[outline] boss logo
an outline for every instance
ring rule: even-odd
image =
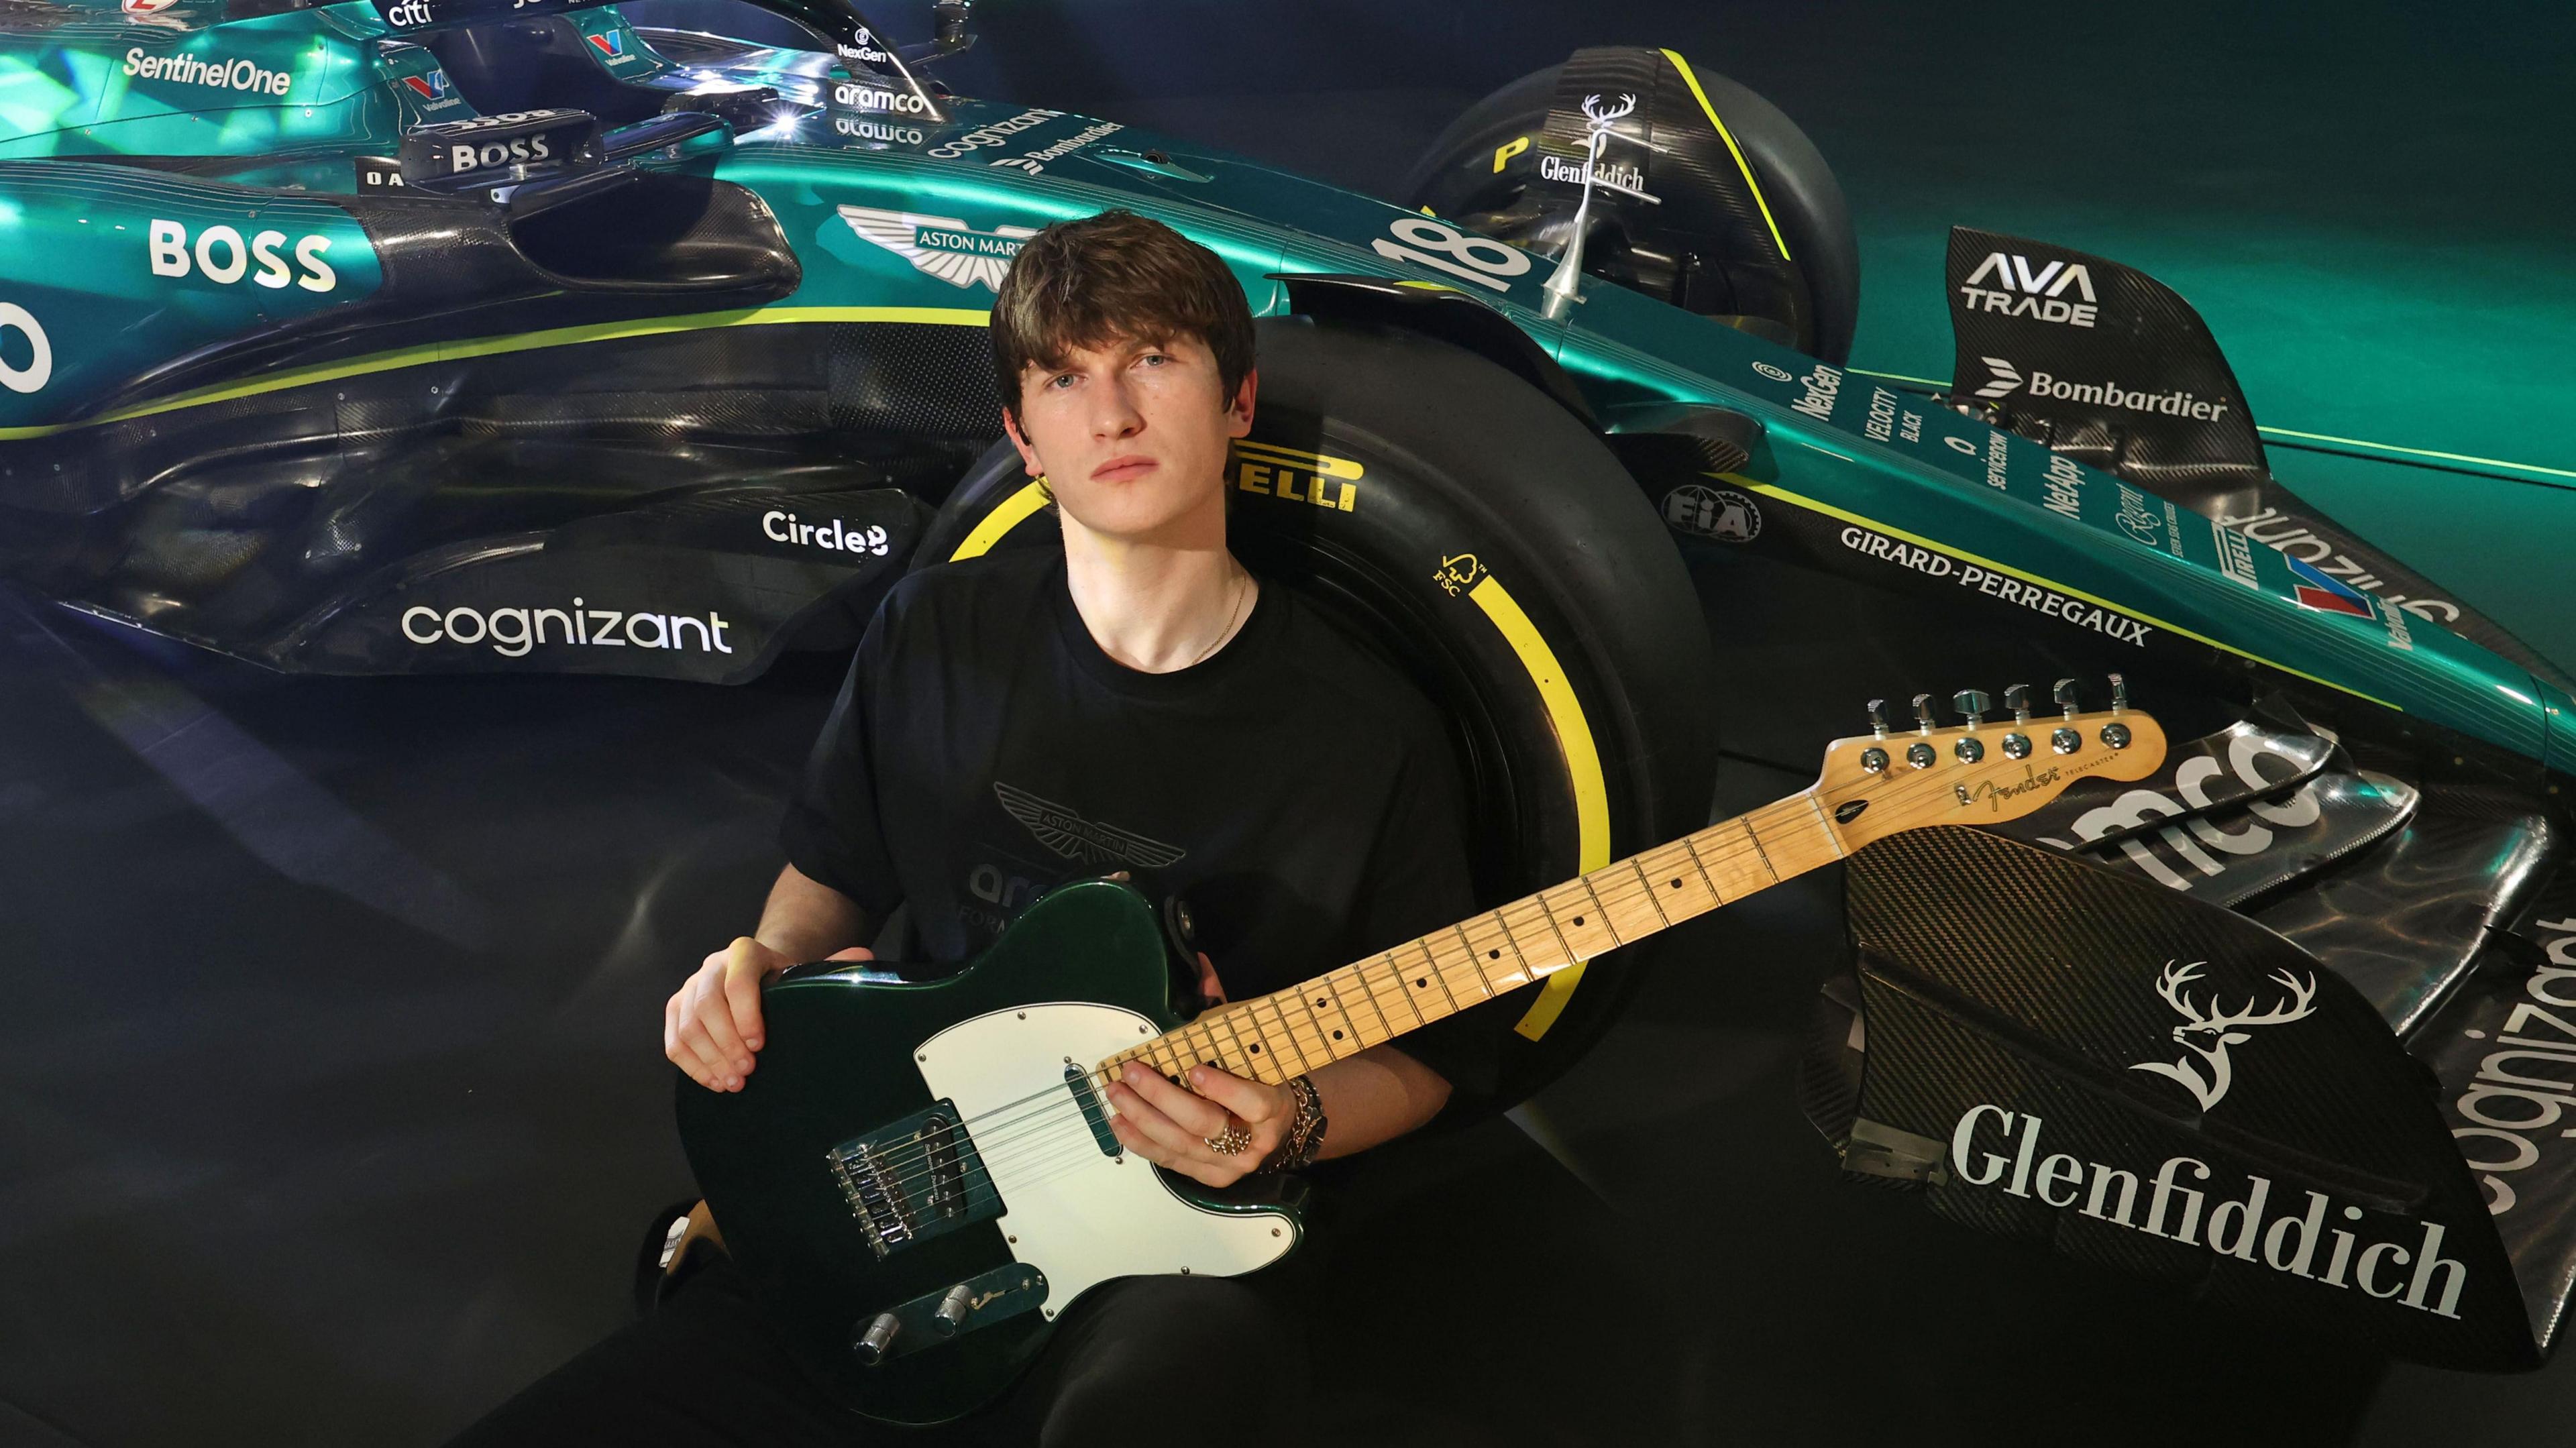
[[[555,153],[547,136],[541,134],[478,144],[454,141],[446,147],[449,171],[459,174],[475,170],[537,163],[554,159]]]
[[[220,285],[233,285],[247,278],[263,288],[282,289],[290,284],[318,294],[335,289],[338,274],[322,256],[333,244],[328,236],[306,235],[290,244],[286,232],[260,230],[245,240],[240,231],[228,225],[209,226],[196,234],[192,247],[187,227],[176,221],[155,218],[148,223],[148,252],[151,271],[156,276],[183,278],[195,274]],[[290,250],[295,266],[289,266],[285,253]]]

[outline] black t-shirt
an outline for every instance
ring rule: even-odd
[[[1239,633],[1206,661],[1157,675],[1122,666],[1099,649],[1071,600],[1061,551],[1023,548],[928,570],[900,582],[870,624],[781,831],[783,848],[799,871],[851,898],[875,920],[908,901],[927,957],[946,962],[979,954],[1030,901],[1056,883],[1127,869],[1150,900],[1180,895],[1231,999],[1274,992],[1473,914],[1454,747],[1427,700],[1402,678],[1276,584],[1263,584]],[[1407,1035],[1394,1044],[1471,1094],[1490,1090],[1497,1044],[1523,1003],[1507,998]]]

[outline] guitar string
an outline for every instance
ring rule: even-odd
[[[1086,1147],[1093,1152],[1100,1150],[1086,1119],[1082,1135],[1056,1136],[1057,1129],[1072,1124],[1063,1118],[1066,1112],[1087,1116],[1083,1106],[1068,1090],[1062,1099],[1047,1103],[1002,1122],[990,1122],[992,1116],[1032,1102],[1045,1102],[1061,1085],[990,1109],[956,1125],[968,1130],[971,1143],[989,1178],[998,1172],[1009,1174],[1035,1162],[1051,1160],[1057,1145]],[[1747,825],[1745,842],[1713,849],[1704,855],[1686,845],[1689,835],[1666,844],[1683,844],[1714,898],[1720,895],[1708,873],[1711,865],[1722,867],[1752,857],[1761,858],[1766,873],[1779,880],[1752,827],[1756,818],[1776,812],[1794,815],[1810,797],[1804,792],[1693,832],[1694,835],[1737,822]],[[929,1142],[885,1158],[886,1164],[899,1172],[893,1184],[908,1194],[924,1177],[935,1176],[940,1168],[920,1165],[943,1148]],[[1874,794],[1890,803],[1918,794],[1936,794],[1951,781],[1928,775],[1911,779],[1885,778]],[[1086,1073],[1083,1079],[1096,1091],[1104,1091],[1112,1076],[1106,1069]],[[1522,899],[1538,904],[1543,912],[1554,914],[1540,897],[1543,892]],[[979,1140],[973,1127],[983,1122],[985,1137]],[[1845,853],[1839,840],[1829,838],[1838,855]],[[1246,1000],[1228,1009],[1248,1009],[1253,1002]],[[1499,918],[1500,910],[1523,901],[1513,901],[1491,913]],[[1730,902],[1718,897],[1711,910]],[[1637,860],[1651,849],[1629,859]],[[1111,1160],[1105,1152],[1098,1159]]]
[[[1087,1115],[1069,1091],[1064,1098],[1006,1121],[985,1125],[986,1139],[972,1142],[989,1179],[1043,1167],[1057,1159],[1059,1151],[1069,1152],[1078,1159],[1100,1149],[1087,1121],[1082,1135],[1056,1135],[1057,1128],[1072,1124],[1061,1119],[1067,1111]],[[1746,825],[1746,843],[1712,850],[1704,856],[1686,844],[1687,837],[1667,844],[1682,844],[1716,900],[1711,909],[1725,905],[1707,871],[1711,863],[1723,867],[1751,855],[1762,856],[1765,870],[1776,882],[1779,878],[1763,851],[1753,825],[1756,818],[1772,812],[1795,813],[1800,802],[1810,802],[1805,793],[1755,809],[1735,818]],[[908,1194],[924,1175],[936,1175],[937,1167],[906,1170],[942,1148],[927,1142],[912,1151],[887,1158],[888,1164],[900,1170],[894,1184]],[[1938,791],[1939,777],[1919,777],[1915,780],[1889,780],[1876,793],[1892,802],[1902,795]],[[983,1122],[1001,1111],[1052,1095],[1053,1091],[1042,1091],[993,1109],[959,1125],[971,1128],[974,1122]],[[1096,1070],[1083,1078],[1096,1089],[1105,1089],[1110,1073]],[[1830,841],[1838,855],[1845,853],[1838,838]],[[1550,911],[1543,900],[1535,900],[1543,911]],[[1053,1179],[1053,1173],[1032,1180]],[[1022,1190],[1031,1183],[1026,1179],[1020,1183]],[[1097,1159],[1112,1160],[1105,1152]],[[1713,829],[1730,822],[1721,820]],[[1031,1138],[1039,1138],[1032,1149]],[[1248,1008],[1251,1002],[1238,1003]]]
[[[1056,1138],[1056,1129],[1069,1123],[1059,1119],[1067,1112],[1088,1116],[1084,1106],[1061,1084],[991,1108],[955,1125],[967,1131],[974,1150],[990,1177],[1012,1149],[1035,1140],[1037,1152],[1047,1153],[1056,1140],[1087,1144],[1093,1152],[1099,1149],[1086,1120],[1083,1136]],[[1759,817],[1777,812],[1798,814],[1803,806],[1812,807],[1812,797],[1805,792],[1765,805],[1691,833],[1696,835],[1734,823],[1746,824],[1746,842],[1710,850],[1705,856],[1685,844],[1690,834],[1604,867],[1607,871],[1674,844],[1683,844],[1714,900],[1711,911],[1732,902],[1721,898],[1709,873],[1711,865],[1722,866],[1750,857],[1759,858],[1775,883],[1784,878],[1777,874],[1751,825]],[[1957,782],[1938,775],[1925,774],[1907,778],[1882,776],[1872,802],[1910,803],[1915,795],[1937,795]],[[884,1159],[887,1165],[900,1171],[893,1184],[907,1192],[925,1177],[935,1176],[939,1168],[922,1164],[945,1147],[924,1143]],[[1113,1072],[1096,1068],[1082,1077],[1096,1093],[1105,1091]],[[1546,892],[1540,891],[1485,913],[1499,918],[1502,910],[1526,901],[1538,904],[1543,913],[1554,914],[1541,898]],[[1044,1103],[1005,1121],[991,1122],[990,1117],[1033,1103]],[[1227,1010],[1247,1010],[1263,996],[1228,1005]],[[1827,834],[1839,857],[1846,854],[1839,839]],[[1060,1090],[1066,1091],[1062,1099],[1050,1102],[1046,1100]],[[980,1123],[988,1137],[979,1138],[974,1128]],[[1393,951],[1380,953],[1391,966]],[[1017,1153],[1021,1162],[1030,1159],[1026,1150]],[[1209,1019],[1205,1014],[1189,1024],[1202,1024]],[[1369,962],[1353,962],[1353,966],[1366,968]],[[1166,1033],[1156,1040],[1170,1039],[1175,1033]],[[1436,954],[1430,958],[1438,966]],[[1112,1159],[1104,1153],[1101,1160]]]
[[[955,1124],[969,1131],[979,1157],[985,1161],[988,1174],[1000,1162],[1009,1149],[1032,1135],[1051,1135],[1055,1127],[1066,1124],[1058,1120],[1066,1111],[1088,1114],[1067,1088],[1069,1081],[992,1108]],[[926,1142],[881,1159],[885,1165],[900,1172],[894,1183],[908,1190],[921,1176],[936,1173],[937,1167],[918,1167],[930,1156],[947,1148]],[[1713,899],[1720,898],[1713,880],[1707,877],[1710,865],[1721,867],[1756,852],[1750,844],[1728,846],[1702,857],[1695,850],[1689,852]],[[1083,1078],[1096,1091],[1105,1091],[1113,1076],[1109,1070],[1094,1070]],[[1043,1103],[1020,1115],[997,1123],[990,1120],[994,1115],[1033,1103]],[[1784,801],[1749,812],[1743,819],[1786,805]],[[1232,1003],[1227,1010],[1247,1010],[1252,1001]],[[1203,1016],[1190,1024],[1205,1024],[1209,1017]],[[1544,913],[1549,908],[1542,902],[1536,902]],[[1516,900],[1494,912],[1523,902]],[[1060,1091],[1065,1092],[1061,1098],[1048,1100]],[[1090,1133],[1086,1122],[1086,1139]],[[1383,963],[1393,965],[1391,958]],[[1392,951],[1381,953],[1391,957]],[[1365,967],[1366,962],[1354,963]]]
[[[1072,1124],[1062,1119],[1067,1112],[1089,1115],[1068,1090],[1062,1099],[1047,1101],[1060,1088],[1056,1086],[990,1109],[958,1124],[966,1128],[988,1175],[998,1172],[1008,1174],[1028,1164],[1030,1158],[1023,1145],[1033,1138],[1040,1138],[1038,1150],[1047,1153],[1058,1141],[1097,1151],[1099,1147],[1086,1122],[1082,1135],[1057,1137],[1055,1129]],[[1725,904],[1708,873],[1710,865],[1722,868],[1759,852],[1748,831],[1748,843],[1711,850],[1704,856],[1685,846],[1685,850],[1716,902],[1712,909]],[[923,1176],[937,1174],[937,1166],[920,1166],[928,1157],[945,1149],[938,1144],[925,1143],[883,1159],[900,1173],[892,1184],[908,1192]],[[1002,1122],[989,1122],[991,1116],[1031,1102],[1046,1103]],[[1750,822],[1751,818],[1771,810],[1795,811],[1790,801],[1780,801],[1736,818]],[[1087,1073],[1084,1079],[1096,1090],[1104,1090],[1111,1076],[1106,1070]],[[1548,909],[1544,902],[1527,896],[1544,911]],[[1236,1003],[1239,1008],[1248,1009],[1252,1002]],[[1642,883],[1639,888],[1652,900]],[[1667,844],[1683,844],[1682,839]],[[980,1122],[981,1132],[974,1130]]]

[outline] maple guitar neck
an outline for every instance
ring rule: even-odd
[[[1969,725],[1935,730],[1923,695],[1915,700],[1920,729],[1890,735],[1875,701],[1877,731],[1831,744],[1819,782],[1800,792],[1280,991],[1211,1009],[1187,1024],[1100,1062],[1104,1079],[1136,1059],[1175,1079],[1192,1065],[1211,1064],[1241,1077],[1277,1085],[1834,861],[1886,834],[1937,824],[1991,824],[2031,812],[2086,775],[2138,779],[2162,762],[2165,741],[2156,720],[2126,706],[2125,687],[2113,674],[2116,702],[2109,712],[2079,715],[2071,705],[2071,679],[2056,686],[2065,716],[2032,723],[2018,686],[2011,692],[2014,721],[1979,724],[1986,697],[1970,691],[1959,697]]]
[[[1112,1073],[1128,1059],[1143,1060],[1168,1076],[1203,1063],[1275,1085],[1354,1054],[1846,856],[1846,848],[1814,787],[1272,994],[1212,1008],[1188,1024],[1102,1063]]]

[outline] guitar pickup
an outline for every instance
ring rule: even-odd
[[[999,1217],[1005,1208],[953,1103],[943,1100],[929,1109],[834,1146],[825,1153],[827,1167],[870,1248],[879,1260],[943,1232]]]

